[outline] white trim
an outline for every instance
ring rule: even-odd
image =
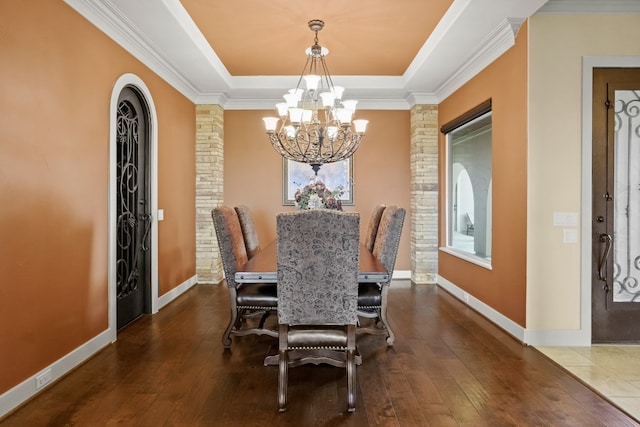
[[[465,304],[477,311],[491,321],[518,340],[527,345],[538,346],[590,346],[590,335],[586,336],[583,331],[577,330],[529,330],[511,320],[483,302],[475,298],[471,295],[451,282],[438,275],[437,278],[437,285],[441,287]]]
[[[406,280],[406,279],[410,280],[411,278],[411,271],[407,270],[394,270],[392,276],[392,280]]]
[[[525,337],[524,342],[529,345],[542,347],[559,346],[589,347],[591,344],[591,339],[590,335],[585,335],[584,331],[578,330],[525,330]]]
[[[263,109],[266,104],[273,109],[272,92],[277,89],[277,99],[281,100],[280,94],[292,86],[288,83],[283,86],[275,81],[296,81],[300,76],[232,76],[179,0],[63,0],[72,8],[148,67],[192,102],[220,104],[225,110]],[[430,99],[444,99],[473,77],[513,45],[515,33],[521,22],[537,10],[546,0],[509,1],[494,8],[492,0],[454,0],[402,76],[333,76],[335,81],[342,78],[353,80],[353,84],[336,83],[349,88],[349,96],[360,100],[359,109],[400,110],[410,109],[417,103],[433,104]]]
[[[51,385],[99,351],[108,345],[113,341],[111,331],[106,330],[47,367],[43,368],[40,372],[36,373],[11,389],[0,395],[0,418],[17,408],[20,405]],[[36,389],[36,376],[47,369],[51,369],[51,381],[41,389]]]
[[[592,244],[592,189],[593,185],[592,170],[592,133],[593,69],[603,67],[617,67],[640,68],[640,56],[584,56],[582,64],[582,119],[581,198],[582,202],[581,209],[581,280],[581,327],[579,334],[584,343],[582,345],[590,346],[592,332],[591,328],[592,316],[591,264]]]
[[[640,2],[637,0],[550,0],[540,8],[536,13],[545,14],[581,14],[632,13],[640,13]]]
[[[520,341],[525,343],[525,329],[521,326],[497,311],[488,305],[474,297],[448,280],[437,274],[437,285],[443,288],[461,301],[475,310]]]
[[[115,83],[111,94],[110,111],[109,166],[109,182],[108,249],[108,284],[109,306],[109,329],[112,334],[112,342],[116,339],[117,326],[116,321],[117,310],[116,291],[116,232],[117,215],[116,211],[117,197],[116,169],[117,157],[116,147],[117,143],[117,104],[120,93],[127,86],[134,86],[144,98],[150,121],[148,131],[150,146],[149,151],[150,183],[150,211],[153,217],[151,227],[151,314],[157,313],[159,307],[158,294],[158,205],[157,200],[158,178],[158,138],[157,131],[158,127],[156,109],[150,91],[141,79],[133,74],[122,74]]]
[[[490,260],[483,258],[481,258],[473,254],[451,247],[440,247],[439,250],[446,253],[464,260],[484,268],[488,270],[492,270],[492,265]]]
[[[66,3],[131,54],[164,79],[168,83],[189,99],[194,99],[198,92],[182,73],[178,70],[161,55],[160,51],[143,31],[135,26],[125,14],[110,0],[87,1],[83,0],[65,0]],[[158,8],[154,12],[168,13],[166,8]],[[195,45],[190,44],[188,48],[193,49]],[[176,12],[174,7],[170,12]]]
[[[479,43],[477,49],[473,55],[436,90],[435,94],[437,99],[444,100],[469,81],[513,46],[515,45],[516,37],[520,27],[525,19],[508,19],[503,20],[500,24]]]
[[[161,309],[167,305],[188,290],[197,283],[197,275],[195,275],[185,281],[168,292],[159,297],[158,302],[158,309]]]

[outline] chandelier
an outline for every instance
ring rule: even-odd
[[[318,44],[318,32],[325,26],[322,20],[310,20],[307,25],[315,33],[314,44],[305,51],[307,59],[296,87],[283,96],[285,102],[276,104],[279,117],[263,117],[269,141],[277,152],[285,158],[311,165],[316,174],[322,164],[336,162],[350,157],[357,150],[365,131],[368,120],[353,120],[358,100],[342,100],[344,87],[334,85],[325,61],[328,49]]]

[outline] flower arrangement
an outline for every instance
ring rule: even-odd
[[[344,187],[341,185],[337,187],[332,191],[326,187],[322,181],[316,178],[311,180],[308,184],[303,187],[302,189],[298,188],[295,194],[295,205],[299,210],[312,209],[329,209],[342,210],[340,198],[345,192]]]

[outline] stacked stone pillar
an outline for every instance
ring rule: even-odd
[[[415,105],[411,110],[411,247],[411,280],[417,284],[436,284],[438,252],[438,113],[437,105]]]
[[[224,109],[218,105],[203,105],[196,105],[196,272],[199,283],[219,283],[223,278],[221,261],[211,215],[212,208],[223,204],[223,127]]]

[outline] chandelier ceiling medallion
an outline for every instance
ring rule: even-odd
[[[350,157],[357,149],[364,135],[368,120],[352,120],[355,115],[357,100],[342,100],[344,87],[334,85],[325,61],[328,49],[318,44],[318,33],[324,26],[323,20],[310,20],[307,25],[315,34],[313,45],[306,49],[307,60],[296,87],[284,95],[285,102],[276,104],[279,117],[267,117],[263,118],[269,140],[276,151],[283,157],[299,162],[310,164],[316,173],[322,164],[336,162]]]

